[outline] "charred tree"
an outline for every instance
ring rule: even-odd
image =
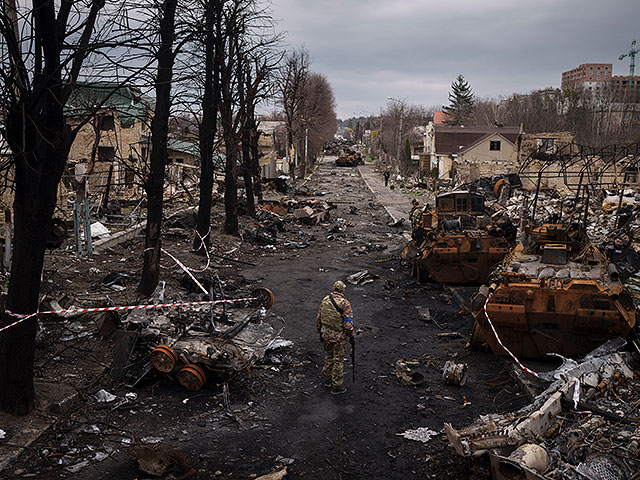
[[[303,48],[292,52],[285,57],[283,65],[279,74],[278,83],[279,100],[284,112],[287,137],[287,155],[289,155],[289,174],[292,180],[295,181],[295,159],[291,152],[294,150],[294,142],[299,141],[300,127],[300,111],[304,98],[304,90],[309,68],[309,56],[307,51]]]
[[[156,102],[153,119],[151,123],[151,141],[150,170],[144,185],[147,196],[147,223],[145,233],[145,244],[143,271],[138,291],[143,296],[150,296],[157,285],[159,280],[159,266],[161,246],[161,236],[163,205],[163,192],[167,152],[168,125],[171,102],[171,85],[173,74],[174,55],[173,46],[175,31],[175,14],[177,6],[177,0],[164,0],[161,6],[159,25],[160,46],[156,55],[157,61],[157,70],[155,86],[156,94]]]
[[[212,198],[214,179],[214,164],[213,160],[215,139],[217,132],[217,126],[218,108],[220,96],[220,71],[221,57],[223,53],[222,40],[222,24],[221,17],[223,0],[205,0],[205,20],[204,24],[205,32],[204,38],[205,46],[205,81],[202,102],[202,118],[199,128],[199,139],[201,162],[201,170],[199,186],[200,194],[196,227],[198,234],[194,240],[193,249],[204,254],[203,248],[208,249],[210,241]]]
[[[67,124],[64,113],[64,107],[87,54],[98,14],[105,4],[99,0],[92,1],[82,25],[74,25],[75,30],[81,33],[75,49],[79,52],[72,61],[68,77],[63,80],[64,64],[62,53],[68,47],[67,40],[72,2],[62,2],[56,15],[54,0],[33,0],[33,6],[25,11],[20,24],[15,0],[3,0],[0,21],[0,31],[7,50],[3,59],[2,78],[6,114],[5,125],[7,141],[13,153],[15,172],[15,191],[14,206],[15,232],[11,273],[5,311],[2,315],[1,327],[17,320],[6,313],[29,314],[37,311],[45,249],[46,235],[57,201],[57,190],[76,131]],[[0,409],[15,415],[26,415],[34,408],[35,396],[33,369],[37,320],[35,316],[0,333]],[[32,51],[26,48],[21,34],[33,36],[34,46]]]

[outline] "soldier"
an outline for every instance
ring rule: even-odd
[[[409,218],[413,227],[416,227],[419,222],[421,219],[422,213],[422,209],[417,199],[413,199],[412,202],[412,208],[409,214]]]
[[[346,338],[353,336],[353,327],[352,308],[349,301],[344,297],[345,285],[342,281],[336,281],[333,286],[333,291],[323,299],[316,318],[316,329],[320,335],[320,339],[324,346],[325,358],[322,372],[325,379],[325,387],[330,388],[333,395],[337,395],[347,392],[343,384],[343,364],[346,351]]]

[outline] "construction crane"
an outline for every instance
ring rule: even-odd
[[[619,60],[623,60],[626,56],[630,57],[630,86],[632,90],[634,86],[634,81],[635,59],[635,55],[640,51],[636,47],[636,40],[634,39],[631,44],[631,48],[628,52],[624,53],[619,56]]]

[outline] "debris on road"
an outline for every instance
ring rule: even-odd
[[[395,375],[403,385],[420,385],[425,383],[426,381],[425,375],[420,371],[422,366],[418,360],[411,360],[401,359],[396,362],[395,367]]]
[[[355,285],[364,285],[372,282],[380,276],[374,274],[368,270],[364,270],[353,274],[348,276],[347,279],[348,282]]]
[[[461,363],[456,363],[450,360],[448,360],[445,364],[442,371],[442,377],[444,382],[449,385],[464,386],[466,383],[468,376],[467,372],[468,370],[468,365]]]
[[[281,480],[285,478],[287,474],[287,466],[282,469],[256,478],[256,480]]]
[[[427,427],[420,427],[415,429],[407,430],[401,433],[397,433],[396,435],[401,436],[407,439],[421,442],[426,443],[430,441],[434,436],[438,435],[438,433],[432,430]]]
[[[640,428],[637,415],[637,399],[640,394],[640,375],[637,370],[639,364],[637,354],[616,351],[625,343],[613,340],[588,354],[579,362],[567,361],[559,368],[544,377],[552,382],[528,405],[515,413],[482,415],[473,424],[457,430],[445,422],[445,431],[450,444],[458,455],[477,458],[488,454],[495,479],[532,478],[548,480],[618,478],[629,479],[640,470]],[[609,472],[608,476],[601,476],[603,472]]]
[[[144,473],[154,477],[169,478],[186,478],[194,474],[195,470],[191,465],[188,459],[183,453],[173,449],[154,447],[141,446],[134,449],[132,454],[138,464],[139,470]]]

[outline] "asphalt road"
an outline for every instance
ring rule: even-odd
[[[89,402],[37,442],[15,467],[44,479],[71,477],[81,479],[141,478],[129,444],[138,445],[143,438],[159,438],[159,448],[182,452],[195,469],[194,478],[255,478],[287,465],[289,479],[345,479],[470,478],[470,462],[456,457],[439,434],[426,444],[398,436],[403,431],[424,426],[441,433],[444,421],[462,427],[482,413],[511,410],[525,402],[510,379],[506,362],[489,354],[474,352],[467,347],[472,321],[457,303],[449,288],[435,284],[419,285],[408,275],[409,268],[394,258],[406,243],[405,230],[389,227],[390,215],[407,215],[411,199],[383,187],[381,178],[369,167],[339,168],[327,157],[307,184],[312,191],[324,193],[316,198],[336,202],[327,225],[288,227],[288,236],[298,235],[298,229],[316,237],[305,249],[286,249],[283,239],[251,260],[258,266],[243,266],[234,274],[250,285],[264,285],[273,291],[277,299],[272,311],[285,319],[283,335],[295,345],[281,356],[280,363],[263,366],[229,381],[230,413],[225,409],[221,386],[212,380],[197,395],[163,379],[137,388],[138,400],[134,408],[109,411]],[[345,361],[347,394],[333,397],[324,387],[320,372],[323,354],[314,326],[318,304],[334,282],[364,269],[378,277],[366,285],[348,285],[346,295],[353,305],[357,347],[354,383],[350,358]],[[112,445],[109,457],[71,474],[42,452],[74,432],[76,447]],[[440,375],[443,364],[448,360],[469,363],[469,380],[465,387],[445,386]],[[414,368],[424,376],[424,382],[416,386],[403,385],[395,375],[395,363],[403,359],[416,362]],[[338,218],[346,219],[344,238],[328,237]],[[78,427],[99,424],[100,435],[79,434]],[[429,308],[432,321],[424,321],[417,313],[417,307]],[[117,440],[113,438],[125,430],[132,441]],[[456,288],[466,298],[474,288]],[[122,394],[127,390],[121,387],[113,393]]]

